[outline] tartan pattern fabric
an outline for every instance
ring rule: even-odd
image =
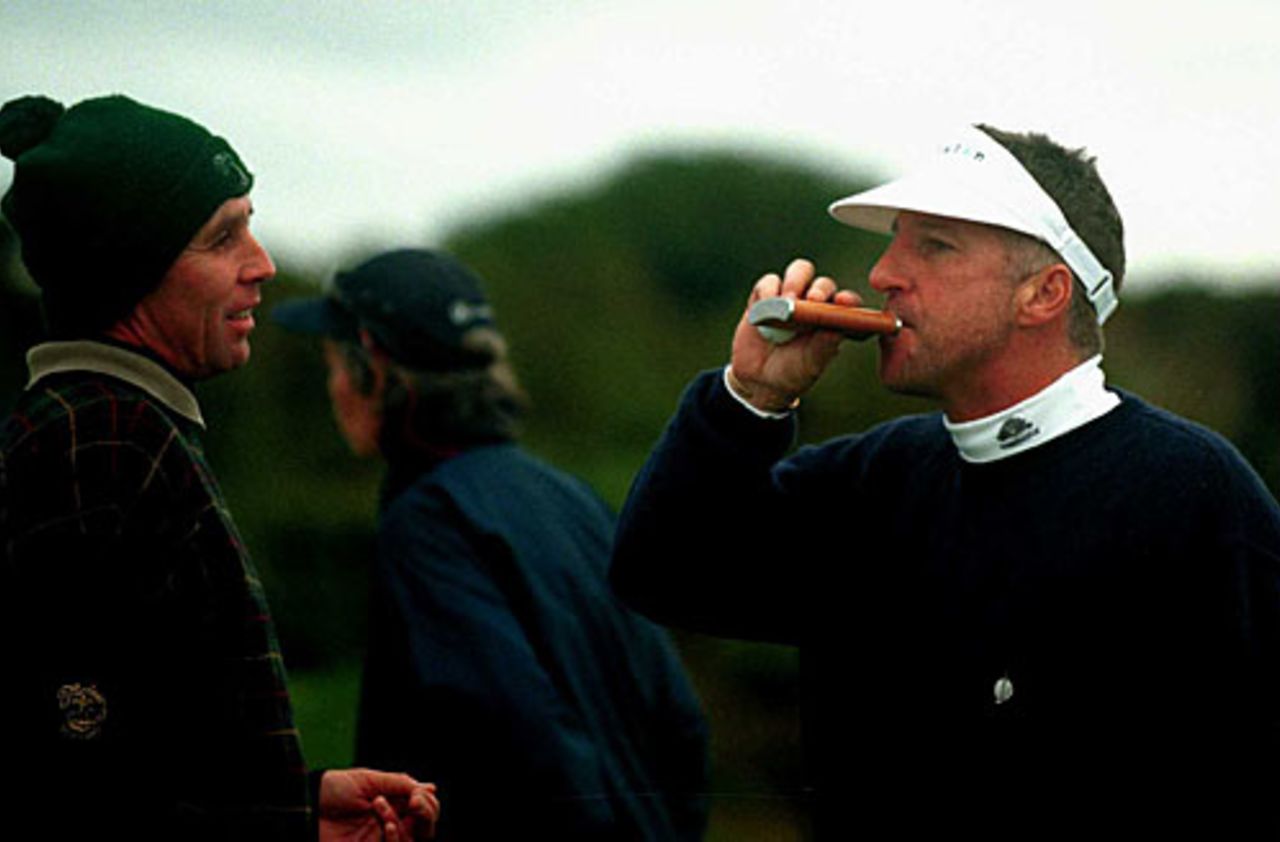
[[[200,427],[133,385],[106,375],[75,372],[49,375],[30,387],[0,430],[0,536],[3,540],[3,607],[10,646],[19,634],[31,643],[16,648],[11,688],[2,695],[6,725],[18,733],[16,767],[36,769],[56,780],[74,780],[77,796],[89,782],[85,815],[98,811],[97,830],[126,815],[124,803],[136,811],[139,780],[146,781],[148,813],[159,806],[173,838],[302,839],[314,833],[300,742],[292,718],[285,673],[263,589],[204,454]]]

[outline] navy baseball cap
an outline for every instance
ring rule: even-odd
[[[397,363],[427,371],[445,371],[482,367],[492,362],[491,354],[463,347],[463,338],[471,329],[494,326],[493,312],[478,277],[461,262],[442,252],[419,249],[401,249],[380,254],[346,272],[336,274],[329,295],[285,301],[272,309],[271,318],[285,328],[298,333],[324,336],[341,341],[359,343],[362,328]]]

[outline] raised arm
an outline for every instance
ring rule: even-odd
[[[634,483],[620,519],[612,571],[613,584],[630,604],[661,622],[713,634],[789,642],[797,640],[803,622],[806,560],[797,536],[821,517],[804,495],[777,481],[774,469],[792,445],[796,427],[789,411],[820,377],[836,354],[843,335],[827,331],[808,331],[783,344],[769,343],[747,319],[747,308],[762,298],[782,295],[854,306],[860,301],[852,292],[838,292],[832,279],[816,276],[812,263],[796,259],[782,275],[765,275],[755,284],[734,335],[732,364],[726,370],[703,373],[687,390],[674,417]]]

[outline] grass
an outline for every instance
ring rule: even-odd
[[[296,723],[301,731],[304,750],[310,768],[342,768],[351,766],[354,754],[355,723],[358,700],[361,668],[359,662],[345,662],[325,670],[293,671],[290,675],[290,688]]]
[[[681,639],[691,675],[703,699],[712,728],[712,758],[711,809],[705,842],[800,842],[808,837],[801,809],[794,797],[793,765],[796,761],[798,734],[791,704],[780,704],[760,674],[773,673],[784,686],[791,678],[794,656],[781,648],[728,643],[707,638]],[[290,670],[290,686],[296,722],[300,730],[309,768],[343,768],[352,765],[361,668],[358,661],[346,660],[324,668]],[[735,675],[758,672],[754,679],[744,684]]]

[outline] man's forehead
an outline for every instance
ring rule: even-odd
[[[199,250],[203,250],[222,235],[228,228],[247,223],[253,212],[252,202],[247,195],[225,200],[193,236],[187,247]]]
[[[202,228],[202,232],[212,231],[230,222],[246,219],[253,214],[253,205],[247,193],[246,195],[229,199],[217,208]]]
[[[897,234],[904,222],[913,227],[926,230],[990,229],[992,226],[967,220],[902,209],[895,217],[892,223],[892,230]]]
[[[213,214],[211,221],[223,218],[233,218],[253,215],[253,205],[249,195],[244,195],[226,200]]]

